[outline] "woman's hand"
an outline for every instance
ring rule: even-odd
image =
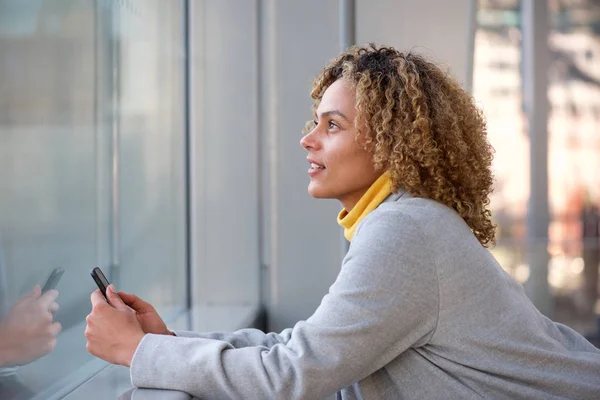
[[[31,362],[51,352],[56,344],[56,337],[61,330],[61,324],[53,321],[53,315],[59,308],[55,301],[58,295],[57,290],[50,290],[41,295],[41,288],[37,285],[32,291],[21,298],[12,308],[0,325],[0,365],[23,365]]]
[[[86,318],[87,326],[85,332],[87,340],[86,349],[92,354],[110,363],[123,365],[129,367],[134,354],[145,333],[142,329],[134,311],[127,306],[115,291],[114,286],[110,285],[106,292],[109,303],[106,302],[100,290],[94,291],[91,296],[92,311]]]
[[[173,332],[169,331],[161,318],[153,306],[136,296],[131,294],[120,291],[118,294],[125,304],[135,311],[138,322],[145,333],[170,335],[174,335]]]

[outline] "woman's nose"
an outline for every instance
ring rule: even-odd
[[[313,130],[301,138],[300,143],[301,146],[306,149],[314,149],[318,148],[318,142],[315,137],[315,130]]]

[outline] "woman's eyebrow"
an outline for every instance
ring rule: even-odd
[[[329,110],[331,111],[326,111],[320,114],[320,118],[324,118],[331,115],[336,115],[342,118],[348,122],[349,124],[350,122],[350,121],[343,113],[338,110]],[[316,112],[315,115],[318,119],[319,117],[319,116]]]

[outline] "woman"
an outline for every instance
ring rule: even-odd
[[[488,204],[492,185],[492,150],[487,141],[484,120],[470,96],[436,66],[416,55],[401,53],[389,47],[354,47],[337,57],[317,78],[311,95],[315,100],[315,120],[300,144],[308,151],[310,183],[307,191],[316,198],[337,198],[344,207],[338,218],[351,245],[336,281],[312,317],[278,334],[249,329],[231,333],[199,334],[179,331],[174,338],[151,305],[130,294],[109,292],[109,306],[98,291],[92,294],[93,307],[86,332],[89,352],[110,362],[130,366],[134,386],[181,390],[201,398],[220,399],[320,399],[337,392],[342,399],[449,398],[595,398],[600,392],[600,351],[571,329],[546,318],[530,303],[521,286],[508,276],[485,248],[495,240]]]

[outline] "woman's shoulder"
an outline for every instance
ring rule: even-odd
[[[368,231],[372,234],[374,230],[387,237],[399,236],[403,237],[416,235],[427,242],[448,234],[463,236],[469,238],[474,237],[470,229],[462,217],[451,208],[441,203],[431,199],[411,196],[405,193],[392,194],[363,220],[357,229],[356,236],[361,236],[361,231]]]
[[[370,241],[379,238],[390,240],[395,237],[420,236],[424,221],[423,215],[427,213],[426,209],[436,205],[430,205],[427,199],[423,199],[405,196],[400,196],[392,194],[374,210],[367,215],[360,223],[357,229],[353,242],[358,240],[362,241],[366,239]]]
[[[462,218],[451,208],[437,201],[428,198],[418,197],[414,197],[407,193],[400,193],[391,195],[366,217],[376,219],[407,219],[418,225],[426,225],[434,222],[438,223],[444,221],[455,223],[458,221],[464,222]]]

